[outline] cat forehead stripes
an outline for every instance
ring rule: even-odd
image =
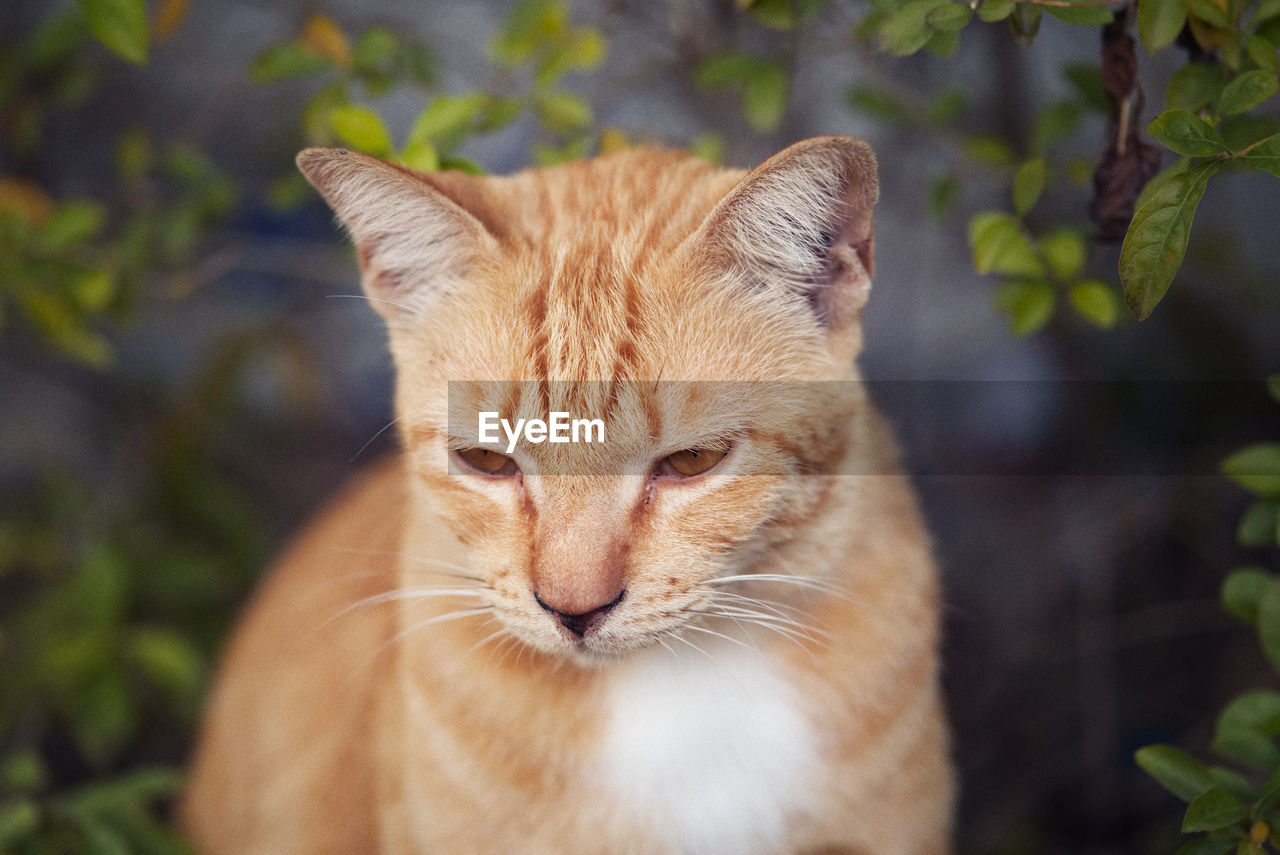
[[[824,335],[835,344],[857,338],[857,319],[869,289],[873,255],[872,210],[878,191],[874,158],[864,143],[845,137],[823,137],[797,144],[748,173],[719,168],[683,153],[641,149],[507,177],[417,172],[354,153],[331,149],[307,149],[298,163],[348,228],[359,252],[366,291],[394,330],[421,328],[423,315],[456,328],[460,314],[480,332],[488,321],[496,333],[521,337],[521,357],[502,369],[504,378],[585,379],[658,377],[662,370],[655,357],[674,353],[705,337],[719,316],[742,314],[753,335],[773,333],[762,367],[774,375]],[[710,362],[671,367],[692,378],[719,367],[725,376],[737,376],[743,359],[718,359],[728,353],[742,353],[751,336],[731,331],[730,340],[701,341]],[[857,342],[837,349],[843,362],[857,349]]]

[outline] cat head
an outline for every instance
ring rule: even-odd
[[[749,172],[721,169],[680,153],[640,150],[504,177],[418,172],[345,150],[314,148],[299,154],[298,165],[334,208],[355,242],[367,295],[388,325],[397,371],[397,413],[413,479],[462,544],[504,628],[537,650],[583,659],[624,653],[712,619],[753,610],[730,602],[725,578],[751,573],[788,574],[797,569],[777,566],[783,550],[819,523],[829,476],[857,453],[865,403],[850,391],[874,262],[872,209],[878,192],[874,155],[865,143],[849,137],[821,137],[796,144]],[[553,413],[600,426],[601,441],[556,442],[508,432],[520,419],[553,421]]]

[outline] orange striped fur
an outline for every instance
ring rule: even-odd
[[[952,782],[937,678],[938,594],[930,548],[891,437],[856,382],[861,313],[873,273],[874,158],[864,142],[826,136],[795,145],[748,173],[717,168],[680,153],[640,150],[502,178],[418,173],[345,151],[309,148],[298,162],[353,235],[371,304],[386,318],[398,374],[397,415],[405,452],[365,475],[307,530],[274,570],[231,643],[213,694],[181,813],[201,853],[599,853],[739,855],[774,853],[948,853]],[[523,444],[508,458],[477,435],[476,412],[543,417],[556,406],[605,421],[604,444]]]

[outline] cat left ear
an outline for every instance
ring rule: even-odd
[[[879,196],[876,160],[870,146],[855,137],[827,136],[806,140],[789,147],[753,170],[715,207],[700,230],[701,244],[723,267],[747,278],[749,288],[781,288],[807,301],[818,320],[830,330],[841,330],[857,319],[868,298],[874,267],[873,208]]]
[[[429,181],[431,176],[344,149],[315,147],[304,150],[297,156],[297,165],[313,186],[321,193],[352,236],[358,254],[365,288],[374,306],[390,323],[422,312],[442,294],[448,292],[462,277],[471,263],[494,244],[494,239],[478,219]]]

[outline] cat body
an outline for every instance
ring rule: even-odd
[[[782,853],[947,853],[952,787],[937,676],[938,590],[928,542],[891,438],[858,384],[859,315],[870,288],[875,167],[869,148],[852,138],[826,137],[797,144],[750,173],[719,169],[678,153],[639,151],[501,178],[416,173],[342,150],[308,149],[298,161],[353,234],[369,297],[388,322],[397,369],[397,417],[405,451],[362,477],[286,553],[250,609],[223,662],[183,805],[184,824],[202,853],[599,853],[742,855]],[[601,418],[608,431],[602,444],[523,444],[513,455],[477,437],[476,412],[542,416],[559,408]]]

